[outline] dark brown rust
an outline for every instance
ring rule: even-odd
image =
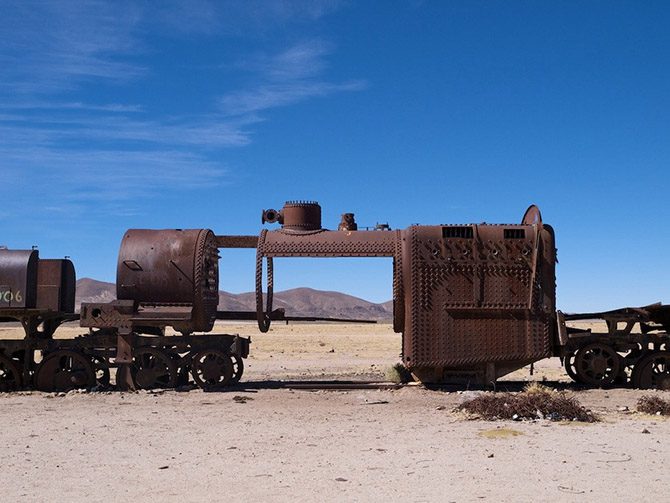
[[[151,313],[162,308],[169,312],[171,306],[191,308],[189,322],[181,322],[182,315],[175,315],[180,320],[171,326],[182,332],[210,331],[216,318],[216,310],[218,303],[218,253],[214,234],[209,230],[128,230],[123,239],[119,255],[117,269],[117,299],[122,300],[130,300],[146,310],[138,312],[138,316],[145,312],[148,318],[156,317]]]
[[[70,260],[64,259],[40,259],[38,264],[37,285],[37,301],[36,305],[37,309],[43,309],[68,313],[74,313],[75,309],[75,301],[76,279],[74,265]]]
[[[550,356],[555,333],[555,248],[552,232],[540,223],[511,225],[414,226],[403,232],[402,282],[405,295],[404,307],[405,313],[403,357],[405,364],[424,380],[444,380],[458,376],[471,374],[479,380],[490,381],[529,362]]]
[[[37,297],[37,283],[38,263],[39,259],[37,250],[16,250],[0,249],[0,308],[35,308]]]
[[[281,222],[285,230],[301,232],[302,231],[312,231],[321,229],[321,208],[318,203],[310,201],[287,201],[281,212]]]
[[[352,213],[345,213],[341,215],[341,221],[338,227],[338,231],[354,231],[358,230],[358,226],[355,220],[355,215]]]

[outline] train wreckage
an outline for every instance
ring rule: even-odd
[[[427,383],[463,382],[489,384],[504,375],[544,358],[561,357],[570,378],[589,386],[629,385],[640,388],[670,386],[670,306],[659,305],[569,316],[556,309],[556,251],[554,230],[543,222],[538,207],[530,206],[519,224],[415,225],[398,231],[383,225],[373,230],[359,230],[352,213],[345,213],[336,231],[321,227],[321,207],[314,201],[290,201],[280,210],[263,210],[262,222],[281,226],[249,236],[216,235],[210,229],[128,230],[122,239],[117,263],[116,300],[105,303],[82,303],[79,314],[75,312],[75,268],[68,259],[41,259],[37,250],[0,250],[0,322],[20,322],[26,332],[22,340],[0,340],[0,391],[30,388],[48,391],[109,386],[115,373],[115,385],[121,389],[176,387],[192,381],[205,389],[233,385],[241,379],[251,340],[237,335],[212,333],[216,320],[257,320],[259,331],[266,332],[274,320],[289,320],[283,309],[273,309],[273,258],[281,257],[387,257],[393,260],[393,329],[402,335],[401,361],[417,380]],[[256,312],[218,311],[219,248],[248,248],[256,250]],[[76,321],[89,332],[72,339],[53,338],[60,324]],[[598,319],[606,321],[607,332],[598,333],[569,326],[571,320]],[[178,335],[166,335],[166,327],[174,329]]]

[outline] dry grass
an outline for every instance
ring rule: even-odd
[[[565,393],[552,390],[536,383],[532,383],[522,393],[486,393],[464,402],[456,409],[466,412],[479,419],[492,420],[515,420],[548,419],[554,421],[570,421],[593,422],[598,421],[598,417],[583,407],[576,398]]]
[[[396,363],[396,364],[392,366],[387,368],[385,372],[385,378],[389,381],[399,384],[407,383],[413,381],[413,378],[411,374],[404,365],[400,363]]]
[[[645,395],[640,398],[637,403],[637,408],[638,412],[657,415],[670,415],[670,401],[657,396]]]

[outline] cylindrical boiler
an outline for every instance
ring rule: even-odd
[[[0,307],[11,308],[35,308],[37,293],[38,250],[16,250],[0,249]]]
[[[191,331],[208,331],[212,329],[215,320],[218,303],[218,250],[213,232],[208,229],[182,230],[177,229],[159,230],[131,229],[124,235],[120,249],[117,268],[117,299],[122,300],[133,300],[139,304],[152,305],[192,305],[192,320]]]

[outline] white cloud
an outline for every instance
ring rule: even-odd
[[[0,171],[3,180],[0,195],[12,201],[29,199],[33,209],[78,214],[90,211],[120,215],[135,212],[136,202],[179,190],[196,190],[226,183],[228,171],[218,158],[222,149],[249,145],[254,124],[262,120],[262,111],[340,92],[356,91],[366,87],[360,79],[335,82],[326,78],[327,60],[334,47],[320,40],[307,40],[275,54],[249,58],[239,70],[251,76],[251,85],[210,97],[213,110],[171,115],[154,113],[145,103],[127,103],[113,97],[114,89],[134,86],[152,73],[150,35],[171,36],[177,31],[190,34],[251,36],[249,32],[265,31],[289,23],[308,23],[319,19],[341,6],[339,1],[187,1],[168,2],[30,1],[4,1],[0,18]],[[105,92],[96,92],[91,83],[105,88]]]
[[[273,108],[294,104],[313,97],[318,97],[340,92],[363,90],[367,84],[362,80],[358,80],[336,83],[320,78],[326,67],[325,57],[331,52],[330,46],[319,40],[311,40],[295,45],[284,51],[269,57],[257,57],[248,64],[248,68],[257,72],[260,83],[249,89],[230,92],[222,96],[219,100],[220,108],[224,114],[234,116],[250,114]]]
[[[50,94],[74,88],[83,80],[102,78],[117,81],[126,81],[145,74],[145,68],[131,60],[131,55],[142,49],[134,32],[141,13],[132,3],[121,3],[92,1],[68,2],[17,1],[3,4],[3,14],[0,18],[0,60],[3,70],[0,80],[0,88],[16,93],[29,94]]]
[[[208,35],[223,34],[245,37],[257,35],[291,23],[308,23],[316,21],[341,8],[343,0],[244,0],[161,0],[151,4],[153,16],[156,22],[172,30],[185,34],[200,33]]]
[[[270,84],[260,86],[253,90],[234,92],[222,97],[220,103],[223,112],[230,115],[240,115],[263,111],[269,109],[294,104],[313,97],[317,97],[344,91],[358,91],[364,89],[367,84],[363,81],[352,81],[338,84],[325,82],[310,82],[306,81],[287,84]]]
[[[215,187],[226,182],[227,170],[222,164],[208,160],[199,155],[175,150],[155,151],[108,150],[94,149],[83,151],[42,148],[9,152],[0,150],[0,170],[8,180],[0,189],[0,194],[6,194],[20,192],[23,203],[38,213],[60,208],[71,214],[109,214],[120,215],[120,211],[133,213],[139,202],[164,195],[166,191],[178,188],[184,191]],[[27,186],[25,180],[31,180]]]
[[[27,110],[31,109],[38,110],[82,110],[121,113],[141,112],[144,111],[144,107],[140,105],[116,104],[117,103],[101,104],[94,104],[78,102],[62,102],[34,101],[10,102],[0,103],[0,109],[12,110],[13,109],[20,109]]]

